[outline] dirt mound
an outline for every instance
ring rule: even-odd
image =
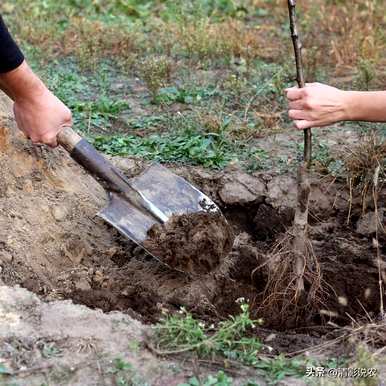
[[[119,252],[119,246],[115,240],[116,236],[95,214],[105,203],[105,194],[99,185],[85,173],[60,149],[50,150],[44,147],[31,145],[15,127],[12,117],[8,114],[0,125],[0,220],[0,264],[2,268],[2,279],[9,284],[24,283],[38,291],[53,296],[52,291],[62,292],[58,287],[58,280],[65,272],[82,270],[84,261],[91,266],[97,265]]]
[[[220,265],[222,261],[228,254],[232,248],[234,239],[231,228],[221,214],[215,213],[200,212],[198,213],[186,214],[178,216],[173,216],[164,224],[155,224],[148,232],[148,237],[143,244],[146,249],[169,266],[180,271],[196,274],[202,274],[210,272]]]
[[[241,297],[249,300],[253,316],[265,318],[265,326],[283,329],[295,327],[294,323],[261,309],[262,295],[267,279],[266,255],[291,222],[295,201],[291,186],[295,186],[293,176],[250,175],[234,168],[220,172],[209,172],[196,168],[180,167],[174,170],[200,188],[222,208],[236,236],[232,251],[213,271],[198,278],[169,269],[145,253],[143,249],[124,239],[94,214],[105,205],[105,193],[97,183],[85,173],[60,148],[53,151],[31,145],[18,134],[11,120],[7,119],[1,128],[0,179],[0,255],[1,279],[7,284],[20,284],[47,299],[67,299],[106,311],[118,310],[131,313],[147,321],[155,321],[164,309],[176,310],[183,305],[204,319],[217,320],[239,312],[239,305],[234,301]],[[322,277],[327,290],[322,309],[315,309],[296,322],[296,327],[322,325],[330,321],[336,324],[344,324],[363,317],[377,317],[380,303],[379,274],[375,259],[376,253],[371,242],[372,235],[371,216],[362,216],[360,202],[350,195],[343,185],[314,181],[311,199],[312,243],[321,266]],[[193,246],[198,250],[205,250],[198,265],[206,269],[217,265],[218,259],[209,253],[214,244]],[[145,165],[134,160],[116,159],[113,161],[128,174],[136,172]],[[352,205],[352,223],[347,227],[347,214],[350,201]],[[217,233],[218,227],[208,229],[209,240]],[[177,227],[183,227],[185,221],[181,221]],[[224,239],[223,249],[229,248]],[[178,264],[186,264],[183,260],[178,259]]]

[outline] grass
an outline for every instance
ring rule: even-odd
[[[236,316],[232,316],[216,325],[208,325],[196,319],[182,307],[179,314],[166,314],[163,320],[154,327],[154,340],[157,346],[155,350],[161,355],[180,354],[186,352],[194,352],[201,358],[215,359],[219,357],[256,368],[256,375],[264,376],[270,384],[275,384],[288,376],[303,377],[307,363],[303,358],[288,359],[281,355],[272,358],[264,356],[261,352],[263,345],[255,335],[250,333],[263,321],[250,319],[248,304],[241,302],[241,313]],[[193,377],[187,385],[217,385],[217,383],[211,383],[215,378],[211,377],[207,384]],[[224,373],[220,373],[219,385],[231,385],[230,380]]]
[[[163,319],[154,327],[153,341],[157,344],[153,349],[158,355],[180,355],[187,352],[194,352],[200,359],[213,360],[217,363],[222,359],[228,366],[236,363],[249,366],[256,370],[256,376],[263,377],[269,385],[278,384],[287,377],[302,378],[306,376],[306,367],[323,367],[327,369],[331,368],[348,367],[348,358],[331,358],[326,361],[317,360],[310,357],[299,356],[290,358],[283,355],[271,356],[264,355],[264,345],[256,335],[255,328],[264,322],[260,320],[251,320],[249,313],[249,306],[241,299],[239,300],[241,311],[239,315],[232,316],[216,325],[209,325],[195,318],[183,308],[176,314],[165,314]],[[205,380],[194,377],[180,386],[213,385],[232,385],[232,379],[221,371],[215,376],[211,375]],[[372,357],[367,350],[359,349],[355,366],[361,364],[366,367]],[[253,386],[257,384],[251,381],[244,386]]]
[[[112,359],[111,366],[106,370],[107,374],[111,379],[114,385],[119,386],[148,386],[148,385],[136,371],[135,367],[129,362],[120,357]]]
[[[196,0],[192,1],[130,0],[65,0],[61,2],[50,0],[2,2],[0,9],[22,46],[30,62],[51,88],[74,112],[74,128],[100,144],[100,148],[112,154],[136,154],[167,162],[181,162],[220,168],[235,160],[251,171],[280,166],[280,158],[269,158],[259,146],[259,138],[289,129],[291,124],[285,114],[286,106],[283,90],[294,82],[294,71],[286,10],[280,0]],[[382,86],[384,78],[382,67],[385,42],[384,25],[385,3],[380,1],[358,1],[353,8],[342,2],[318,0],[302,4],[299,10],[308,80],[323,80],[339,86],[372,89]],[[183,126],[183,119],[177,128],[173,118],[178,112],[195,114],[198,127],[191,132],[195,137],[192,144],[185,138],[190,129]],[[205,126],[218,125],[219,116],[232,122],[216,139]],[[340,69],[345,69],[345,80],[341,80]],[[145,140],[150,133],[156,136]],[[197,156],[196,151],[205,152]]]
[[[233,360],[237,360],[246,364],[252,364],[256,359],[257,354],[263,346],[258,339],[248,337],[247,332],[262,323],[259,321],[251,320],[249,316],[249,308],[248,304],[241,304],[241,312],[238,316],[231,317],[227,320],[219,323],[216,330],[214,326],[208,328],[205,324],[193,318],[193,316],[183,308],[180,310],[180,314],[172,315],[166,314],[163,321],[158,324],[154,327],[157,349],[167,353],[195,351],[200,357],[209,357],[213,354],[220,355]],[[209,334],[210,329],[215,330],[213,334]]]
[[[187,383],[182,383],[177,386],[232,386],[232,378],[228,377],[223,371],[219,371],[217,375],[213,376],[214,375],[210,375],[205,379],[201,380],[196,377],[193,377],[189,379]]]

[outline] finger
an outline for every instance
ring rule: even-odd
[[[303,96],[303,90],[301,89],[296,88],[286,89],[286,95],[289,100],[297,100],[302,98]]]
[[[52,148],[56,148],[58,145],[56,138],[54,139],[48,143],[47,144],[48,146]]]
[[[301,110],[305,108],[304,100],[300,99],[295,101],[290,101],[288,105],[290,110]]]
[[[44,136],[41,138],[41,142],[47,145],[52,148],[55,148],[57,145],[57,139],[55,135],[54,138],[51,134],[50,136]]]
[[[310,118],[308,112],[307,112],[303,110],[289,110],[288,114],[290,119],[295,120],[303,120],[308,119]]]
[[[315,124],[313,122],[305,120],[296,120],[295,122],[294,120],[295,127],[300,130],[302,130],[310,128],[315,126]]]

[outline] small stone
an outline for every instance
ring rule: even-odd
[[[132,255],[133,253],[133,256],[138,258],[139,257],[143,256],[145,253],[144,249],[140,246],[136,246],[133,250]]]
[[[295,208],[297,201],[297,185],[295,177],[284,175],[274,177],[268,184],[267,187],[267,203],[271,205],[275,208]]]
[[[60,222],[64,220],[65,219],[67,215],[67,211],[66,210],[64,207],[56,206],[52,208],[52,214],[56,221]]]
[[[343,306],[347,306],[348,304],[348,302],[347,297],[343,296],[339,296],[338,299],[339,304]]]
[[[24,183],[23,187],[23,191],[27,192],[28,193],[32,193],[34,190],[33,185],[31,180],[27,179]]]
[[[227,182],[222,188],[219,192],[219,196],[224,203],[229,205],[238,204],[246,204],[255,201],[256,196],[241,184],[237,182]]]
[[[115,157],[113,161],[115,166],[123,172],[127,177],[131,177],[136,175],[139,168],[136,161],[132,159],[128,158],[120,157]]]
[[[102,283],[104,280],[104,276],[102,272],[98,270],[96,272],[95,270],[93,281],[94,279],[94,282],[98,283]]]
[[[384,212],[382,208],[378,213],[378,219],[375,212],[369,212],[362,216],[358,221],[356,227],[356,232],[364,236],[368,236],[375,233],[377,229],[377,227],[381,228],[383,223],[384,217]]]
[[[266,337],[264,341],[267,342],[267,343],[272,341],[276,339],[277,335],[273,333],[270,334]]]
[[[250,191],[256,195],[256,200],[260,202],[263,202],[266,195],[266,184],[258,178],[250,175],[246,173],[238,173],[236,176],[236,180],[243,184]]]
[[[5,263],[11,263],[13,259],[13,258],[12,254],[5,250],[1,250],[3,251],[0,251],[0,261],[1,261]]]
[[[76,290],[82,291],[86,291],[91,290],[91,287],[89,283],[86,279],[83,278],[81,279],[75,283],[75,286]]]

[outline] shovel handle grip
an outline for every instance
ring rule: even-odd
[[[67,151],[71,154],[71,153],[75,148],[78,143],[82,140],[82,137],[78,134],[72,130],[72,128],[67,126],[62,129],[57,136],[57,140],[60,145]]]

